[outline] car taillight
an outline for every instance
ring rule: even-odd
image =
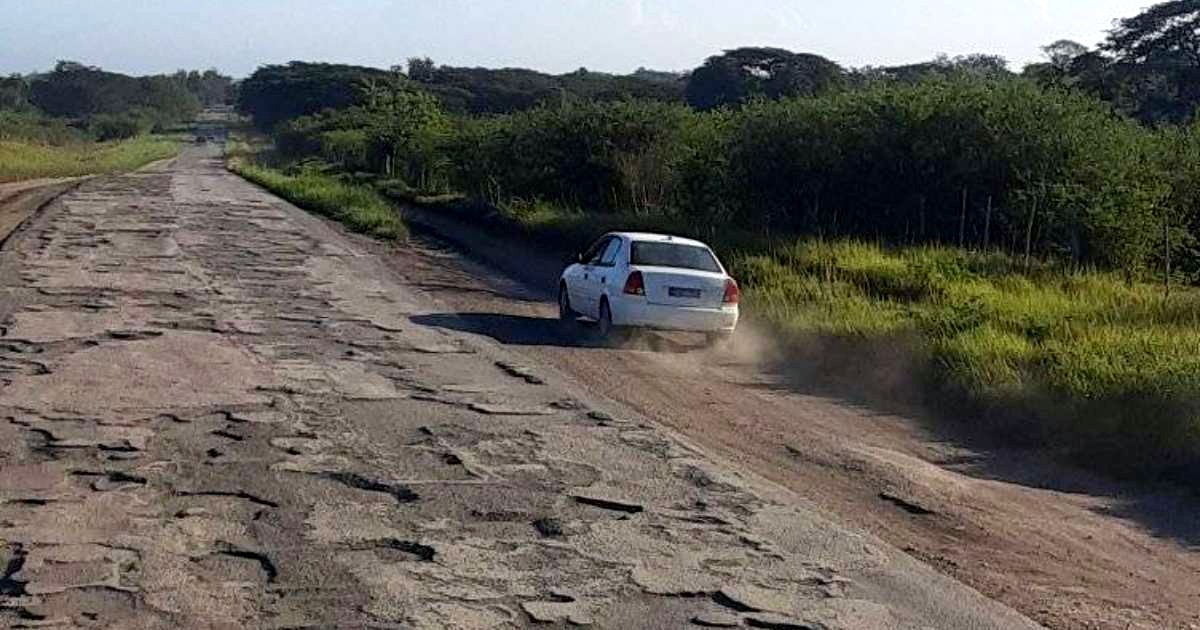
[[[726,279],[725,284],[723,300],[723,303],[728,304],[738,304],[740,300],[740,292],[737,283],[732,279]]]
[[[635,270],[630,273],[625,284],[623,291],[625,294],[634,295],[645,295],[645,291],[643,277],[641,272]]]

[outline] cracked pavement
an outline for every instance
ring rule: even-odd
[[[1034,624],[867,535],[838,526],[792,493],[711,457],[679,437],[550,369],[479,337],[419,324],[410,319],[439,313],[437,301],[404,283],[382,259],[387,248],[347,234],[227,173],[213,147],[187,147],[179,159],[131,175],[90,180],[58,201],[15,234],[0,253],[0,385],[0,627],[217,628],[263,627],[498,628],[591,626],[601,628],[1035,628]]]

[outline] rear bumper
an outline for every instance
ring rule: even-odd
[[[644,298],[622,297],[612,300],[612,310],[613,324],[617,326],[681,331],[731,333],[736,327],[739,315],[738,307],[734,305],[718,307],[686,307],[648,304]]]

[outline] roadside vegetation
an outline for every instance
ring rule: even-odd
[[[125,140],[100,143],[74,142],[61,145],[43,145],[18,142],[0,141],[0,182],[7,182],[40,178],[66,177],[124,172],[134,170],[153,161],[173,157],[178,151],[178,143],[168,139],[144,137]]]
[[[153,161],[173,156],[178,149],[171,136],[185,129],[203,107],[229,102],[233,95],[232,80],[212,70],[204,72],[181,72],[171,75],[132,77],[64,60],[49,73],[0,77],[0,181],[110,173],[132,170]]]
[[[369,186],[346,183],[333,176],[314,171],[301,171],[291,174],[254,164],[236,163],[230,168],[237,174],[304,208],[329,217],[345,224],[353,230],[384,239],[396,239],[408,234],[396,208]]]
[[[899,357],[887,369],[916,369],[897,385],[923,384],[926,402],[945,408],[1018,445],[1047,448],[1102,469],[1130,477],[1165,474],[1186,478],[1200,458],[1200,291],[1189,289],[1165,297],[1162,286],[1125,280],[1118,273],[1068,272],[1050,267],[1028,271],[1019,258],[933,246],[885,249],[874,243],[806,239],[762,253],[739,255],[734,272],[749,285],[748,308],[800,341],[817,337],[864,340],[874,349],[901,349],[917,356]],[[843,377],[877,374],[878,365],[826,365]]]
[[[1019,445],[1042,447],[1124,476],[1183,476],[1200,470],[1200,249],[1200,127],[1190,121],[1200,97],[1188,86],[1197,69],[1168,27],[1176,19],[1200,19],[1200,10],[1175,0],[1119,23],[1108,43],[1094,51],[1066,41],[1047,46],[1047,61],[1014,75],[998,57],[976,55],[893,68],[844,69],[816,55],[765,48],[738,49],[714,56],[686,77],[644,71],[625,77],[593,73],[582,86],[580,73],[555,77],[437,67],[426,59],[412,59],[406,72],[311,64],[263,67],[242,85],[242,110],[273,137],[279,173],[234,166],[253,180],[308,181],[309,207],[371,230],[372,220],[336,208],[356,204],[311,189],[359,191],[365,183],[400,203],[418,203],[556,250],[576,249],[607,228],[654,229],[704,238],[716,246],[744,284],[748,314],[773,325],[794,348],[838,342],[843,348],[902,353],[896,362],[913,367],[911,396]],[[841,353],[843,369],[854,369],[855,356]]]

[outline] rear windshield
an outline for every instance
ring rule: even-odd
[[[630,263],[634,265],[672,267],[712,272],[721,272],[719,264],[713,255],[708,249],[696,246],[665,242],[636,241],[632,243]]]

